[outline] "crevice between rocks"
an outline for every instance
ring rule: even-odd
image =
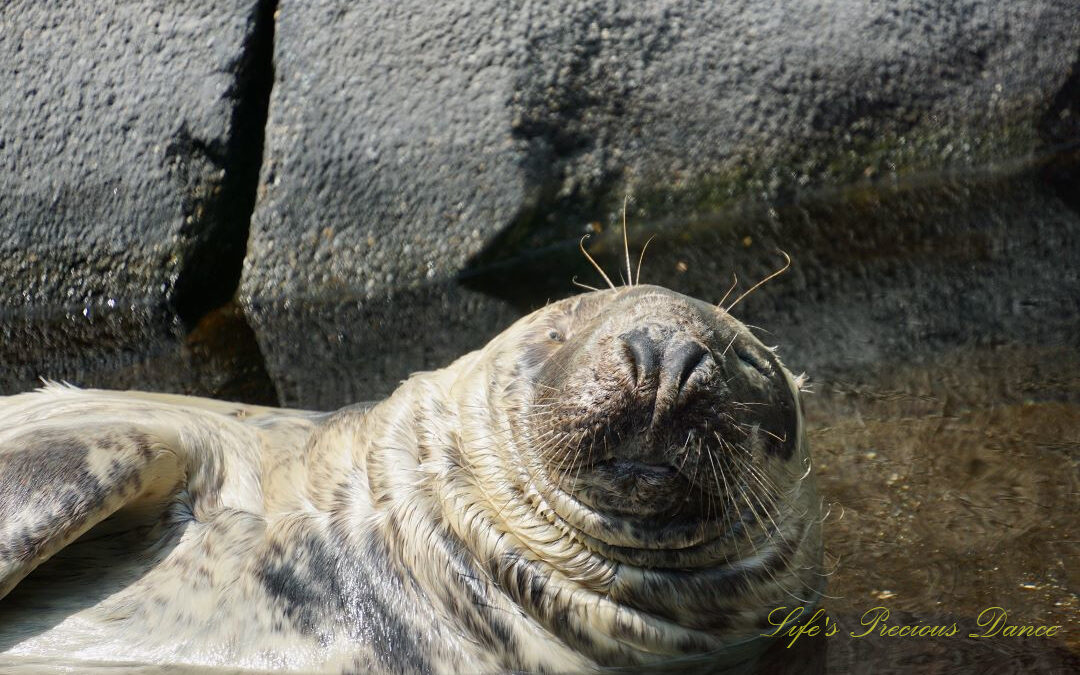
[[[263,0],[256,8],[253,26],[235,69],[235,81],[229,96],[236,101],[231,120],[231,133],[223,148],[210,148],[196,139],[177,139],[177,153],[188,154],[188,162],[197,158],[207,160],[222,171],[222,182],[200,190],[185,189],[184,215],[199,232],[189,232],[193,242],[182,261],[169,298],[170,305],[189,331],[209,312],[227,303],[233,298],[240,281],[252,217],[254,212],[265,143],[265,134],[270,96],[274,79],[273,49],[277,0]]]
[[[266,127],[274,76],[275,16],[279,0],[261,0],[254,11],[253,24],[233,70],[234,80],[229,96],[234,103],[228,139],[224,144],[209,144],[182,131],[173,143],[186,230],[182,233],[192,242],[181,263],[167,302],[185,328],[187,364],[209,388],[209,395],[267,405],[279,405],[279,397],[255,335],[242,309],[232,302],[240,283],[257,196],[266,142]],[[201,162],[209,173],[217,172],[221,179],[198,185],[189,182],[200,172],[189,170],[190,165]]]
[[[1078,52],[1067,78],[1055,96],[1050,107],[1040,121],[1038,131],[1052,156],[1042,171],[1044,180],[1054,189],[1059,198],[1073,210],[1080,214],[1080,52]]]

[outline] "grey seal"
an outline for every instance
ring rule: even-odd
[[[414,374],[380,403],[321,413],[257,407],[183,396],[80,389],[59,385],[0,399],[0,664],[38,668],[118,664],[356,672],[587,672],[610,667],[733,666],[761,651],[773,608],[817,602],[822,587],[820,513],[804,430],[798,382],[771,351],[723,309],[652,285],[591,292],[549,304],[442,370]]]

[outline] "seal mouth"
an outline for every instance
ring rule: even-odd
[[[651,517],[678,509],[673,496],[679,493],[689,494],[693,486],[681,476],[677,467],[667,464],[658,465],[620,457],[613,457],[593,463],[574,480],[573,490],[579,501],[593,509],[619,515]]]
[[[591,477],[597,482],[605,482],[610,484],[623,494],[627,494],[633,491],[643,491],[652,488],[670,489],[671,481],[681,478],[680,470],[675,466],[668,464],[654,464],[621,457],[613,457],[592,464],[587,469]]]
[[[613,457],[602,461],[593,465],[594,472],[603,472],[608,471],[616,473],[626,473],[640,480],[657,480],[671,478],[679,473],[675,466],[668,464],[653,464],[620,457]]]

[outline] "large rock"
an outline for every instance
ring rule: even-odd
[[[983,171],[999,182],[1080,138],[1080,16],[1071,0],[989,5],[977,2],[712,3],[331,3],[266,1],[163,9],[141,6],[7,3],[0,11],[0,71],[8,83],[0,102],[0,334],[10,338],[1,361],[14,388],[39,376],[74,377],[84,384],[130,381],[129,356],[167,332],[170,364],[182,363],[183,333],[236,289],[251,210],[255,209],[240,296],[249,319],[265,364],[283,403],[328,406],[384,394],[412,370],[442,365],[542,301],[572,292],[571,278],[590,273],[576,246],[584,228],[601,231],[593,250],[610,265],[622,240],[612,231],[627,191],[633,244],[659,231],[646,272],[680,290],[719,297],[730,271],[766,273],[776,244],[795,254],[799,294],[776,301],[777,310],[820,297],[827,306],[767,322],[802,330],[791,338],[806,367],[820,372],[834,353],[814,336],[879,336],[892,315],[877,308],[874,268],[840,275],[852,251],[887,251],[933,235],[968,242],[993,218],[1024,235],[1067,222],[1079,203],[1074,187],[1025,193],[979,187],[921,193],[910,186],[942,186],[942,174]],[[895,262],[910,276],[888,293],[950,292],[946,282],[910,286],[937,263],[920,258]],[[995,313],[959,312],[954,306],[925,321],[984,334]],[[889,352],[870,342],[837,360],[872,363],[917,348],[918,334],[901,332],[904,342]],[[984,272],[1002,283],[1038,256],[999,259]],[[271,73],[276,73],[260,178],[263,114]],[[865,295],[858,311],[835,292],[848,282]],[[166,365],[161,388],[218,389],[172,378]],[[841,211],[899,189],[859,217]],[[108,313],[141,315],[149,303],[154,320],[127,322]],[[1009,330],[1056,325],[1051,311],[1042,323],[1008,323]],[[17,346],[53,334],[29,357]],[[1008,295],[978,290],[983,307]],[[1002,251],[1015,243],[999,228],[995,245]],[[767,313],[770,289],[752,299]],[[152,353],[131,363],[166,363]],[[983,272],[963,277],[974,290]],[[971,210],[999,199],[994,211]],[[98,323],[80,321],[85,306]]]
[[[443,367],[470,350],[480,348],[517,317],[517,313],[503,301],[447,283],[394,293],[384,298],[310,302],[278,302],[263,306],[257,314],[248,314],[265,367],[282,406],[329,410],[357,402],[378,400],[389,395],[413,372]]]
[[[190,331],[175,317],[171,317],[156,308],[132,306],[99,312],[87,307],[84,314],[54,316],[27,314],[0,316],[0,395],[29,391],[41,385],[43,379],[68,382],[83,387],[164,391],[273,405],[278,403],[277,387],[268,376],[254,335],[237,306],[227,305],[205,315]]]
[[[257,92],[269,69],[270,3],[263,0],[209,1],[166,3],[14,0],[0,4],[0,184],[0,310],[35,312],[85,306],[171,305],[190,321],[231,296],[238,278],[261,149],[262,123]]]
[[[816,389],[851,381],[873,382],[905,367],[916,368],[971,351],[1030,354],[1033,361],[1055,350],[1076,351],[1080,308],[1080,281],[1075,262],[1080,259],[1080,214],[1039,171],[982,175],[927,183],[906,183],[877,191],[851,190],[785,207],[748,209],[720,220],[667,224],[656,232],[639,229],[629,246],[635,268],[641,246],[653,234],[641,268],[641,282],[661,285],[691,296],[731,305],[743,292],[785,264],[778,248],[792,255],[791,269],[744,297],[731,311],[754,329],[767,345],[780,345],[780,355],[792,370],[809,374]],[[256,317],[254,326],[268,372],[284,405],[330,408],[385,395],[412,370],[442,366],[466,350],[482,345],[518,314],[577,291],[571,280],[603,287],[604,281],[574,245],[519,257],[469,278],[470,291],[431,287],[374,300],[278,303]],[[1050,360],[1026,376],[1026,391],[1012,392],[1013,384],[985,391],[982,401],[1022,397],[1058,380],[1075,381],[1075,368]],[[599,237],[593,254],[612,279],[626,266],[623,240],[614,230]],[[978,372],[997,367],[989,356]],[[728,294],[734,273],[739,286]]]
[[[669,250],[685,246],[686,227],[712,232],[726,243],[741,221],[741,236],[778,239],[802,222],[796,208],[786,217],[756,217],[860,183],[870,191],[895,184],[935,183],[942,174],[973,169],[998,174],[1029,168],[1041,154],[1079,137],[1070,71],[1080,50],[1080,14],[1071,0],[989,5],[982,1],[832,2],[619,3],[563,2],[335,3],[282,0],[277,12],[274,83],[267,127],[267,150],[239,293],[283,403],[327,406],[385,393],[412,370],[440,366],[537,304],[572,291],[571,277],[589,273],[576,247],[585,228],[610,236],[593,242],[598,255],[611,248],[625,193],[635,193],[628,214],[637,246],[654,230]],[[870,236],[877,245],[919,236],[920,218],[877,220],[810,218],[801,231],[810,251],[792,250],[805,265],[817,258],[817,245],[829,238]],[[728,269],[693,267],[697,287],[724,288],[729,269],[762,267],[769,250],[731,252]],[[952,229],[980,227],[985,217],[939,209]],[[866,332],[879,327],[850,311],[851,328]],[[513,312],[489,298],[506,299]]]
[[[743,198],[783,201],[824,186],[1007,162],[1045,150],[1038,126],[1054,105],[1080,49],[1080,13],[1072,0],[988,4],[981,0],[881,2],[656,2],[628,3],[556,2],[342,3],[281,1],[275,51],[276,78],[267,133],[267,151],[241,291],[250,307],[275,298],[380,297],[394,289],[451,277],[476,260],[490,262],[523,249],[579,236],[585,222],[613,222],[625,191],[637,193],[639,218],[718,211]]]

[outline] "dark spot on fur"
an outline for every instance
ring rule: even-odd
[[[406,597],[406,589],[399,570],[392,565],[384,543],[377,536],[369,535],[358,546],[339,536],[310,534],[287,549],[272,545],[268,560],[258,574],[266,591],[280,603],[287,617],[297,629],[327,644],[341,631],[348,640],[372,646],[379,669],[395,672],[422,673],[432,671],[426,656],[426,642],[414,623],[407,621],[405,607],[416,607],[416,602]]]
[[[35,558],[52,538],[82,526],[93,507],[105,498],[106,490],[88,470],[87,462],[90,446],[66,433],[38,432],[31,439],[17,438],[9,442],[15,449],[0,456],[0,522],[35,513],[36,521],[22,530],[11,540],[0,543],[0,556],[25,561]]]
[[[489,650],[496,653],[516,655],[519,646],[510,624],[513,616],[496,606],[498,590],[484,570],[480,569],[467,547],[447,528],[441,527],[435,544],[448,565],[445,590],[441,598],[453,615],[467,631]]]

